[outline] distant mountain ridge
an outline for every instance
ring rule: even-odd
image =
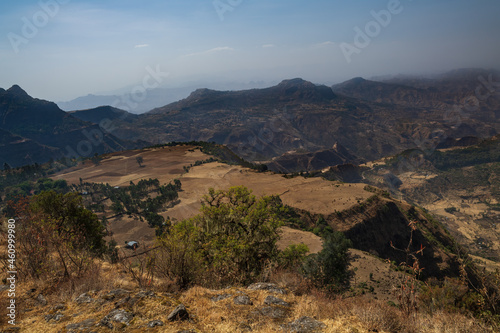
[[[358,78],[336,85],[332,88],[315,84],[299,79],[285,80],[274,87],[239,91],[218,91],[207,89],[198,89],[186,98],[139,116],[136,126],[127,127],[127,134],[134,138],[142,138],[154,142],[203,140],[226,144],[244,157],[251,160],[268,160],[292,151],[312,152],[328,149],[337,142],[364,160],[375,159],[417,146],[420,142],[434,141],[437,130],[441,135],[438,141],[448,138],[460,138],[465,136],[488,137],[500,132],[499,109],[498,104],[493,97],[482,103],[481,112],[472,112],[468,118],[458,122],[450,120],[453,110],[465,103],[467,98],[474,95],[476,89],[471,88],[471,82],[480,85],[475,71],[471,77],[458,76],[456,80],[448,79],[453,85],[439,81],[427,87],[414,87],[409,83],[376,82]],[[462,93],[468,89],[468,95]]]
[[[97,152],[110,151],[127,145],[132,141],[140,141],[143,145],[179,141],[204,141],[225,144],[237,154],[250,161],[268,161],[284,155],[282,161],[288,160],[286,169],[290,169],[290,161],[294,159],[304,167],[310,168],[307,154],[314,153],[313,164],[336,163],[333,152],[328,152],[336,142],[361,160],[373,160],[423,145],[434,147],[453,144],[452,140],[468,137],[486,138],[500,133],[500,104],[498,91],[499,71],[459,70],[434,78],[394,78],[381,82],[356,78],[331,87],[317,85],[299,78],[289,79],[269,88],[223,91],[208,89],[197,89],[183,99],[138,115],[108,106],[65,113],[53,103],[31,99],[18,87],[0,93],[2,123],[0,128],[47,146],[65,149],[69,141],[76,145],[82,140],[90,140],[80,135],[85,126],[111,135]],[[485,80],[493,81],[496,91],[477,101],[472,112],[470,108],[478,89],[484,88]],[[350,159],[339,159],[344,163],[352,163]],[[10,107],[18,110],[12,114]],[[297,154],[306,154],[298,159]]]
[[[103,119],[114,120],[122,120],[130,122],[138,118],[138,116],[121,109],[115,108],[111,106],[103,106],[95,108],[84,110],[73,111],[67,112],[75,117],[84,121],[91,122],[95,124],[99,124]]]
[[[145,98],[139,100],[133,96],[130,92],[122,94],[99,95],[91,94],[79,97],[69,101],[63,101],[57,102],[58,106],[64,111],[85,110],[107,105],[124,109],[129,112],[135,114],[140,114],[166,105],[180,100],[187,97],[190,93],[199,88],[205,86],[209,86],[213,89],[248,89],[249,86],[258,87],[263,87],[267,85],[263,82],[237,83],[204,83],[200,82],[196,83],[192,82],[183,87],[171,88],[160,88],[148,89]],[[130,103],[122,101],[131,101]]]
[[[62,110],[54,103],[30,97],[21,87],[15,85],[7,90],[0,90],[0,127],[2,131],[2,166],[5,162],[14,166],[45,162],[51,159],[85,157],[89,157],[96,153],[101,154],[107,152],[133,148],[135,144],[117,138],[112,135],[101,130],[99,126],[76,118]]]
[[[358,77],[336,85],[332,86],[332,90],[337,93],[347,96],[371,102],[410,106],[429,107],[440,107],[451,102],[434,89],[430,88],[426,89],[413,87],[402,84],[381,82],[366,80],[362,78]]]
[[[186,98],[174,103],[152,110],[147,113],[154,114],[158,114],[180,109],[187,109],[195,106],[196,108],[205,107],[209,108],[220,107],[251,107],[259,105],[265,105],[292,102],[322,102],[334,99],[336,97],[332,90],[326,86],[317,86],[312,83],[296,77],[295,79],[285,80],[275,86],[267,88],[235,91],[220,91],[208,89],[198,89],[193,92]]]

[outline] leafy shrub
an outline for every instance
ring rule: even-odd
[[[178,284],[180,288],[185,288],[195,282],[200,282],[205,264],[200,250],[199,237],[201,230],[194,225],[191,221],[181,221],[172,227],[169,233],[164,234],[158,238],[158,243],[159,247],[154,255],[155,265],[155,273],[158,275],[174,281]]]
[[[349,266],[348,249],[352,244],[350,240],[346,239],[343,233],[335,232],[334,233],[328,234],[323,243],[323,250],[316,254],[309,255],[305,261],[303,267],[303,273],[314,282],[317,286],[324,287],[333,290],[337,290],[342,288],[346,284],[349,278],[348,264]]]
[[[282,205],[279,197],[271,196],[265,196],[258,199],[244,186],[230,188],[226,191],[215,191],[212,187],[204,198],[200,214],[192,219],[180,223],[174,226],[171,232],[160,236],[157,258],[161,258],[159,265],[165,276],[178,281],[179,285],[184,288],[195,282],[206,285],[219,286],[237,283],[246,283],[258,277],[269,262],[276,261],[279,252],[276,243],[279,237],[278,228],[283,224],[279,216],[280,209]],[[203,280],[205,275],[210,276],[210,281]]]
[[[92,266],[93,258],[102,256],[106,249],[106,245],[104,240],[105,232],[104,227],[96,215],[83,207],[81,197],[74,193],[60,194],[50,191],[30,198],[25,198],[13,204],[17,225],[17,233],[18,255],[17,262],[19,274],[24,277],[39,278],[63,278],[67,279],[81,276]]]
[[[444,209],[447,213],[454,214],[452,213],[457,212],[457,208],[455,207],[449,207]]]
[[[231,187],[228,191],[216,191],[211,187],[208,195],[204,196],[200,215],[193,219],[194,224],[202,230],[201,237],[205,257],[211,270],[218,276],[222,284],[226,283],[226,276],[234,274],[243,282],[248,281],[260,274],[266,263],[276,258],[278,251],[276,243],[279,238],[278,229],[283,223],[279,217],[279,210],[282,204],[278,196],[265,196],[258,199],[244,186]]]
[[[280,267],[286,269],[294,269],[301,266],[306,257],[306,254],[310,251],[306,244],[292,244],[279,253],[278,258],[278,262]]]

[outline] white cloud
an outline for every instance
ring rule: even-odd
[[[151,46],[148,44],[138,44],[140,45],[135,45],[134,48],[143,48]]]
[[[318,46],[325,46],[336,45],[336,43],[331,41],[325,41],[325,42],[317,44],[315,45]]]
[[[228,51],[234,51],[234,49],[230,47],[224,46],[226,47],[218,47],[208,50],[200,52],[188,54],[183,57],[188,57],[202,55],[206,55],[215,53],[219,52]]]

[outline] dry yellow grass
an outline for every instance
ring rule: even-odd
[[[277,243],[279,249],[282,250],[288,246],[292,244],[303,244],[307,245],[309,249],[309,253],[316,253],[322,251],[322,239],[318,236],[311,232],[299,230],[284,226],[285,227],[280,228],[280,238]]]
[[[418,313],[414,319],[404,318],[398,310],[382,302],[361,297],[341,298],[329,298],[323,292],[313,289],[307,293],[299,295],[295,294],[289,289],[288,293],[283,295],[261,290],[250,290],[244,287],[235,287],[219,290],[213,290],[197,286],[181,293],[168,293],[155,286],[155,297],[144,297],[132,305],[125,303],[122,308],[134,313],[134,317],[128,326],[111,330],[105,327],[91,327],[93,332],[175,332],[192,329],[196,332],[244,332],[250,328],[255,332],[279,332],[282,325],[304,316],[308,316],[322,322],[327,326],[322,332],[366,333],[371,332],[490,332],[476,320],[459,314],[437,313],[432,316],[424,313]],[[45,295],[49,305],[44,306],[37,303],[33,298],[28,296],[30,288],[37,286],[48,292],[47,282],[20,283],[19,290],[23,306],[21,310],[22,314],[19,323],[22,332],[65,332],[68,324],[81,322],[87,319],[95,319],[97,323],[116,307],[115,303],[127,296],[123,296],[110,300],[105,300],[109,291],[118,288],[130,289],[132,298],[141,290],[122,270],[119,266],[102,263],[98,272],[94,272],[93,276],[81,281],[72,289],[67,285],[61,285],[60,289]],[[283,319],[272,319],[257,312],[264,306],[264,300],[269,295],[276,296],[291,304]],[[191,321],[177,322],[167,322],[167,315],[180,303],[185,305],[191,317]],[[64,304],[66,309],[61,311],[66,315],[60,322],[46,322],[44,315],[57,313],[53,306],[57,304]],[[75,304],[74,299],[83,292],[87,292],[97,301],[87,304]],[[254,305],[235,305],[232,298],[242,294],[248,295]],[[147,323],[153,320],[162,320],[166,325],[153,328],[146,328]],[[223,294],[231,294],[232,297],[215,302],[210,298]]]

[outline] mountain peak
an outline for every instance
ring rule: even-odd
[[[18,85],[13,85],[12,87],[7,90],[7,92],[13,95],[22,97],[26,96],[30,96]]]
[[[361,83],[366,81],[367,80],[362,77],[356,77],[350,80],[350,81],[354,83]]]
[[[278,87],[314,87],[316,86],[312,83],[301,78],[295,78],[293,79],[283,80],[282,82],[278,84]]]
[[[207,97],[215,95],[222,92],[206,88],[198,88],[190,94],[187,98],[187,99],[192,100],[199,100],[203,98],[207,98]]]

